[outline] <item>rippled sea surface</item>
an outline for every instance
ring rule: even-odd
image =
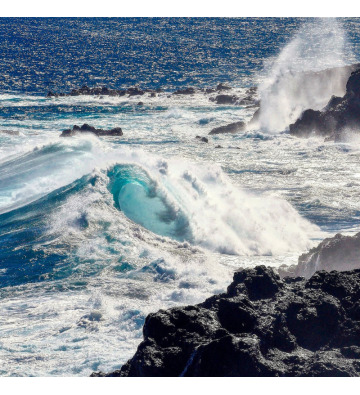
[[[217,94],[171,95],[172,90],[189,86],[209,88],[223,81],[233,87],[232,93],[244,98],[250,86],[260,85],[283,66],[302,64],[329,67],[360,62],[358,35],[360,26],[357,19],[345,19],[334,22],[302,19],[10,19],[0,18],[0,342],[1,376],[86,376],[95,370],[111,371],[118,368],[132,356],[142,339],[142,328],[146,315],[159,309],[199,302],[212,295],[225,290],[236,268],[264,264],[276,267],[283,263],[296,263],[298,256],[325,237],[339,232],[354,233],[360,229],[360,140],[355,138],[343,143],[326,142],[318,138],[300,139],[290,136],[286,128],[270,131],[262,127],[254,127],[235,134],[208,136],[213,128],[237,121],[249,121],[257,108],[251,105],[218,105],[209,99]],[[47,91],[67,92],[84,84],[89,86],[161,88],[165,91],[156,96],[126,97],[90,96],[46,98]],[[104,129],[122,127],[123,137],[96,137],[92,134],[60,139],[61,130],[85,123]],[[335,34],[336,47],[323,44]],[[291,111],[300,111],[299,102],[290,103]],[[196,136],[207,136],[208,143],[201,142]]]

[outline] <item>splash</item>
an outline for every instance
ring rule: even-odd
[[[314,226],[300,216],[290,204],[279,198],[258,196],[249,194],[236,187],[217,164],[196,164],[180,159],[168,159],[139,150],[123,148],[108,149],[95,139],[85,141],[80,138],[69,142],[58,142],[41,148],[11,161],[11,168],[23,169],[19,174],[20,179],[13,177],[3,177],[2,182],[7,185],[4,190],[5,208],[9,209],[7,198],[13,194],[23,196],[22,200],[17,197],[17,207],[39,199],[39,194],[45,200],[50,186],[64,187],[74,180],[88,174],[96,163],[97,173],[106,178],[107,192],[101,192],[109,195],[112,206],[124,213],[128,218],[154,233],[182,242],[186,241],[214,252],[238,255],[274,255],[291,251],[300,251],[308,248],[310,234],[315,230]],[[84,204],[79,196],[79,221],[83,223],[82,214]],[[97,195],[97,186],[90,183],[91,190]],[[69,215],[74,216],[74,209],[69,209]],[[52,211],[51,202],[48,203],[48,212]],[[21,181],[27,176],[26,186]],[[51,153],[56,152],[57,162]],[[52,161],[51,172],[48,162]],[[9,164],[3,163],[5,170]]]
[[[305,23],[295,37],[282,51],[273,64],[269,75],[260,86],[261,108],[259,115],[259,127],[263,130],[271,133],[283,131],[300,116],[304,110],[310,108],[316,110],[322,109],[328,102],[332,95],[341,96],[345,93],[346,82],[351,72],[349,68],[341,66],[353,61],[353,56],[346,47],[347,38],[341,22],[333,18],[322,18],[309,21]]]

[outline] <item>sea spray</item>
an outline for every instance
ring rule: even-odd
[[[345,93],[345,86],[351,70],[340,67],[355,61],[347,42],[347,36],[341,22],[334,18],[316,18],[305,23],[291,41],[286,45],[272,65],[268,66],[271,70],[260,86],[261,108],[258,119],[260,128],[268,132],[278,132],[284,130],[299,117],[304,110],[310,108],[316,110],[322,109],[328,102],[332,95],[341,96]],[[335,70],[325,72],[323,70],[336,67]]]
[[[12,193],[16,193],[16,207],[26,204],[48,193],[49,188],[63,187],[68,183],[89,173],[95,164],[98,171],[108,175],[107,181],[109,197],[113,193],[111,203],[135,221],[157,234],[181,241],[186,241],[210,250],[228,254],[245,255],[276,254],[291,251],[301,251],[309,246],[309,239],[316,228],[301,217],[291,205],[282,199],[269,197],[260,197],[247,193],[236,187],[218,165],[206,165],[196,164],[180,159],[166,159],[160,156],[125,147],[110,149],[96,139],[79,138],[69,141],[63,141],[45,146],[11,161],[11,169],[18,169],[18,177],[3,177],[2,182],[8,184],[3,193],[5,197],[9,195],[10,203],[5,201],[4,210],[10,210]],[[97,184],[88,186],[97,193]],[[114,166],[127,171],[114,171]],[[26,185],[21,181],[26,175],[27,179]],[[74,215],[74,207],[67,211]],[[9,165],[5,162],[3,166],[6,170]],[[113,189],[114,184],[121,186]],[[83,209],[83,204],[79,204],[79,208]]]

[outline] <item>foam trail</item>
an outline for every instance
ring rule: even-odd
[[[259,117],[259,127],[268,132],[278,132],[284,130],[299,117],[304,110],[310,108],[318,110],[326,105],[332,95],[341,96],[345,93],[346,82],[350,73],[349,69],[341,68],[347,62],[353,61],[352,53],[346,52],[346,34],[340,21],[333,18],[321,18],[305,23],[295,37],[282,51],[273,64],[269,75],[260,86],[261,110]],[[336,67],[340,68],[318,74],[318,71]]]
[[[293,251],[300,251],[309,247],[309,236],[316,229],[309,222],[303,219],[289,203],[278,198],[251,196],[235,186],[219,166],[211,164],[207,165],[195,164],[179,159],[168,159],[138,150],[120,148],[108,149],[95,139],[80,139],[58,142],[2,164],[2,176],[0,180],[5,187],[1,195],[2,211],[5,212],[35,200],[56,188],[62,187],[90,172],[95,166],[107,179],[109,197],[113,196],[113,203],[131,219],[153,232],[182,242],[186,241],[216,252],[240,255],[270,255]],[[13,173],[14,169],[18,169],[16,178]],[[69,210],[72,216],[74,210]]]

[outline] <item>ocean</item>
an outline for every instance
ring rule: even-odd
[[[288,126],[307,108],[322,109],[333,95],[346,92],[344,83],[336,80],[321,85],[307,84],[306,73],[360,62],[359,19],[238,18],[0,18],[0,355],[2,376],[87,376],[98,370],[108,372],[119,368],[133,355],[142,339],[142,327],[148,313],[175,306],[198,303],[226,289],[236,269],[264,264],[274,267],[296,263],[298,256],[327,237],[338,233],[353,234],[360,230],[359,174],[360,140],[356,138],[341,143],[327,142],[318,137],[299,139],[288,134]],[[215,88],[220,82],[232,87],[231,94],[246,98],[251,87],[259,87],[255,102],[259,100],[264,111],[259,125],[235,134],[207,135],[214,128],[238,121],[250,122],[257,104],[215,104],[216,92],[207,93],[200,89]],[[90,87],[162,89],[156,96],[78,96],[46,97],[48,91],[67,93],[85,84]],[[122,128],[123,137],[83,135],[60,139],[62,130],[86,123],[101,129]],[[199,89],[193,95],[172,95],[174,91],[188,87]],[[207,144],[197,137],[208,137]]]

